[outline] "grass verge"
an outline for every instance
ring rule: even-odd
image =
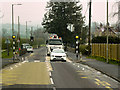
[[[106,59],[102,57],[94,56],[89,56],[86,58],[95,59],[99,61],[106,62]],[[109,59],[109,64],[119,65],[119,62],[111,59]]]
[[[2,58],[12,58],[13,56],[13,52],[11,51],[9,51],[9,56],[7,55],[7,51],[3,51],[5,52],[2,52]]]

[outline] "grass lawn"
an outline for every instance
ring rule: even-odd
[[[106,59],[101,57],[95,56],[89,56],[86,58],[95,59],[99,61],[106,62]],[[119,62],[111,59],[109,59],[109,64],[119,65]]]
[[[7,55],[7,51],[3,51],[5,52],[2,52],[2,58],[12,58],[13,56],[13,52],[11,51],[9,51],[9,56]]]

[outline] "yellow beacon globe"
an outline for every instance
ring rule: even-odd
[[[76,36],[76,39],[80,38],[78,37],[80,36]]]
[[[16,37],[14,34],[12,38],[15,39]]]

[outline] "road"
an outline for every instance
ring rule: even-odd
[[[77,90],[81,89],[81,90],[86,88],[90,90],[94,89],[113,90],[114,88],[118,88],[119,84],[118,82],[94,69],[82,64],[78,63],[74,63],[68,59],[67,58],[67,62],[50,62],[50,57],[48,56],[46,56],[46,48],[44,47],[37,49],[34,50],[34,53],[32,53],[28,56],[25,57],[25,61],[14,64],[11,65],[3,69],[1,73],[0,72],[0,76],[2,76],[1,86],[3,90],[5,90],[9,88],[13,88],[11,90],[14,88],[17,90],[18,88],[22,88],[22,90],[31,90],[31,88],[34,90],[36,89],[41,90],[44,88],[48,89],[49,90],[56,90],[60,89],[63,90],[63,88],[70,89],[74,89],[72,90],[79,89]]]

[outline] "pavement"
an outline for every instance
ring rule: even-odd
[[[81,63],[89,66],[107,75],[111,77],[120,82],[120,66],[118,65],[109,64],[104,62],[93,59],[89,59],[85,57],[87,56],[82,56],[82,62],[79,63]],[[75,62],[79,61],[77,60],[76,57],[75,53],[69,52],[67,52],[68,56],[68,58]]]
[[[30,55],[30,53],[26,53],[26,54],[18,57],[18,59],[16,59],[13,63],[13,58],[1,58],[0,61],[0,69],[1,69],[8,65],[12,64],[16,62],[19,62],[25,59],[25,57]]]

